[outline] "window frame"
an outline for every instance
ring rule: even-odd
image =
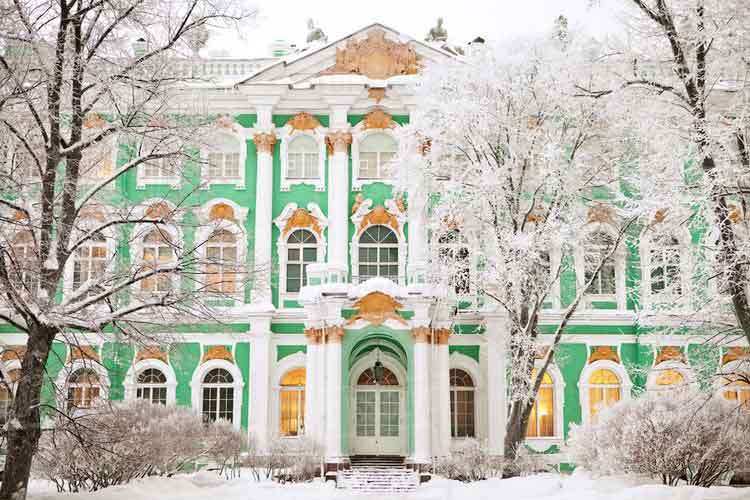
[[[165,375],[167,392],[166,406],[176,405],[176,394],[177,380],[173,369],[169,364],[160,359],[152,358],[145,358],[131,365],[125,377],[123,384],[125,391],[125,399],[129,401],[137,400],[138,378],[141,373],[148,369],[155,369],[160,371]]]
[[[591,422],[591,405],[589,389],[593,387],[599,387],[599,384],[590,384],[589,381],[593,373],[600,369],[605,369],[614,373],[619,378],[620,397],[617,401],[622,401],[631,399],[631,391],[633,384],[623,365],[610,360],[598,360],[586,365],[581,373],[578,384],[579,394],[582,412],[582,423],[587,424]]]
[[[369,137],[373,135],[385,135],[395,142],[394,158],[398,156],[400,145],[396,133],[391,129],[372,129],[364,130],[364,123],[360,123],[353,129],[352,152],[352,189],[359,192],[363,186],[375,183],[381,183],[393,186],[392,176],[383,176],[376,178],[362,177],[360,168],[361,164],[362,144]],[[393,122],[396,129],[401,126]],[[377,168],[381,168],[379,163]]]
[[[450,420],[450,431],[451,439],[472,439],[477,437],[477,396],[478,392],[472,374],[468,371],[459,367],[449,367],[449,385],[450,393],[449,398]],[[459,417],[456,406],[458,402],[458,393],[469,393],[472,395],[471,400],[471,414],[467,414],[461,415],[467,419],[470,417],[471,423],[471,435],[465,433],[459,436],[459,426],[458,419]],[[471,386],[458,386],[452,384],[451,372],[455,370],[462,372],[470,378]]]
[[[233,382],[229,385],[233,386],[232,426],[239,431],[242,417],[243,388],[245,384],[242,374],[238,367],[234,364],[224,359],[211,359],[200,364],[194,371],[190,382],[192,407],[196,411],[203,416],[203,389],[205,376],[214,368],[220,368],[225,370],[231,374],[233,378]]]
[[[278,403],[278,417],[277,421],[278,425],[277,431],[280,438],[290,439],[299,438],[305,436],[305,417],[307,390],[307,371],[305,366],[295,366],[284,371],[279,380],[277,401]],[[297,428],[295,434],[285,434],[282,432],[285,417],[283,409],[282,397],[286,393],[292,394],[296,398],[297,408],[297,413],[296,418]],[[283,378],[292,372],[298,370],[302,370],[306,382],[302,385],[287,385],[283,384]]]
[[[665,227],[667,228],[657,228],[654,234],[642,234],[640,248],[642,258],[641,289],[644,307],[650,309],[662,305],[672,307],[690,298],[691,294],[692,265],[691,250],[691,236],[685,228]],[[653,292],[653,272],[655,265],[653,258],[654,251],[661,248],[663,254],[665,247],[658,245],[658,240],[664,237],[671,238],[678,244],[676,250],[679,261],[679,274],[681,293],[676,294],[667,289],[659,292]],[[714,287],[718,280],[714,279],[712,282]],[[709,288],[713,285],[709,283]]]
[[[356,270],[357,274],[353,276],[355,282],[360,283],[375,277],[381,277],[390,279],[396,283],[403,281],[404,277],[401,273],[401,257],[398,232],[391,227],[381,224],[373,224],[362,230],[358,236],[357,257],[356,267],[352,267],[352,271]],[[379,241],[373,243],[364,243],[361,241],[363,236],[376,228],[380,228],[384,229],[393,235],[395,242],[383,243],[382,236]],[[375,249],[377,258],[374,262],[369,260],[363,263],[360,253],[361,249]],[[391,249],[396,251],[396,261],[388,260],[385,261],[381,260],[381,249]],[[377,274],[371,275],[364,279],[361,271],[362,265],[373,266],[377,267]],[[386,276],[382,275],[380,272],[382,266],[395,267],[397,274],[394,279],[390,275]]]
[[[326,180],[327,152],[325,142],[325,134],[326,130],[323,126],[310,130],[297,130],[288,125],[282,129],[280,136],[281,178],[280,187],[281,191],[289,191],[294,186],[307,184],[313,186],[317,192],[323,192],[326,188]],[[317,162],[317,175],[309,177],[290,177],[290,148],[299,137],[308,137],[312,139],[316,146]]]
[[[202,189],[208,189],[214,185],[234,185],[237,190],[246,190],[247,148],[247,137],[241,133],[228,129],[215,129],[208,135],[207,144],[201,145],[199,153],[201,168]],[[226,176],[226,156],[237,154],[237,163],[238,171],[236,176]],[[211,176],[211,157],[215,154],[222,154],[221,176]]]
[[[626,293],[625,280],[628,248],[623,239],[611,257],[614,269],[614,293],[596,294],[588,292],[584,294],[584,303],[590,310],[595,302],[614,302],[617,310],[622,311],[626,309]],[[591,237],[598,233],[603,233],[614,242],[618,241],[615,229],[608,224],[596,222],[587,224],[586,231],[574,249],[574,256],[577,286],[581,290],[586,284],[586,272],[585,259],[587,254],[586,249]]]

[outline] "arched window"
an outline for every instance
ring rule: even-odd
[[[383,367],[383,374],[382,381],[378,384],[376,380],[375,374],[372,368],[368,368],[361,373],[357,381],[357,385],[370,385],[393,386],[400,385],[397,376],[390,370],[386,367]]]
[[[101,393],[101,383],[98,375],[93,369],[87,368],[80,368],[71,374],[68,380],[67,389],[67,400],[69,409],[84,408],[90,408],[96,404],[100,397]]]
[[[621,384],[619,378],[615,373],[608,369],[601,368],[594,371],[589,378],[588,384],[589,398],[589,413],[591,422],[595,423],[597,420],[597,416],[601,409],[612,405],[621,399]]]
[[[102,234],[98,233],[91,236],[89,240],[85,243],[77,248],[74,260],[72,289],[75,290],[90,280],[96,280],[103,277],[107,262],[107,243],[105,238]]]
[[[673,295],[678,295],[682,294],[681,260],[680,257],[680,243],[676,238],[670,235],[664,235],[655,239],[650,250],[650,260],[649,264],[650,270],[650,282],[651,292],[655,294],[666,292]]]
[[[367,136],[362,140],[359,146],[359,168],[358,177],[361,179],[382,179],[388,177],[389,173],[389,164],[396,154],[398,146],[395,140],[389,135],[382,133],[375,133]]]
[[[614,295],[616,292],[616,271],[614,255],[607,258],[615,242],[613,238],[607,234],[601,231],[597,231],[589,237],[584,246],[584,277],[586,284],[593,278],[593,280],[586,293],[597,295]],[[598,273],[594,274],[602,259],[604,263]]]
[[[554,381],[549,373],[545,372],[530,415],[528,423],[526,437],[551,437],[555,436],[555,430],[554,426],[555,418],[555,406]],[[535,380],[538,372],[534,368],[531,378]]]
[[[23,288],[29,293],[35,293],[38,282],[37,278],[39,271],[36,261],[35,247],[32,233],[29,231],[22,231],[15,236],[12,242],[13,262],[10,269],[14,270],[11,277],[18,288]]]
[[[475,437],[475,386],[471,377],[466,371],[459,369],[450,369],[449,373],[450,387],[451,434],[453,438],[470,437]]]
[[[207,373],[204,378],[202,384],[202,407],[201,409],[203,421],[207,423],[222,419],[233,422],[234,394],[234,381],[232,375],[226,370],[219,368],[214,368]]]
[[[206,263],[207,288],[209,292],[220,293],[235,293],[237,289],[236,277],[237,265],[237,242],[234,234],[226,230],[220,230],[213,233],[206,243]]]
[[[660,371],[655,380],[655,385],[660,387],[671,386],[676,386],[685,384],[685,378],[678,370],[671,368],[660,370]]]
[[[288,149],[288,161],[286,174],[288,179],[315,179],[319,177],[319,146],[313,137],[303,134],[293,139],[289,144]]]
[[[155,270],[161,268],[174,262],[175,255],[174,250],[174,245],[167,233],[163,230],[155,229],[148,233],[143,239],[143,251],[142,260],[146,270]],[[141,280],[141,290],[151,292],[167,292],[172,290],[172,274],[167,272],[157,274]]]
[[[750,411],[750,375],[746,374],[740,375],[728,375],[722,378],[725,385],[722,388],[722,394],[725,399],[736,404],[749,411]]]
[[[306,373],[304,368],[296,368],[287,372],[281,379],[279,395],[280,399],[280,436],[296,436],[304,434],[304,422]]]
[[[292,232],[289,236],[287,242],[286,283],[286,293],[298,293],[307,281],[307,265],[317,262],[318,256],[317,240],[314,234],[308,230],[300,229]]]
[[[138,375],[136,390],[136,398],[146,400],[152,403],[167,404],[167,380],[165,374],[160,370],[153,368],[147,368]]]
[[[373,277],[384,277],[398,282],[398,239],[394,231],[384,225],[373,225],[366,229],[359,238],[359,263],[358,268],[359,280],[363,281]]]
[[[454,288],[456,294],[468,294],[470,290],[470,273],[469,248],[463,235],[457,231],[450,231],[440,236],[438,243],[439,258],[442,269],[450,270],[449,284]]]

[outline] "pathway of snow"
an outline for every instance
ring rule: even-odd
[[[356,494],[334,489],[332,482],[326,485],[319,482],[305,484],[281,485],[269,482],[255,483],[247,477],[228,481],[219,478],[212,473],[200,473],[195,475],[172,478],[151,478],[125,486],[110,488],[95,493],[69,494],[58,494],[49,483],[33,482],[30,489],[30,500],[342,500],[346,499],[407,500],[750,500],[750,488],[715,487],[708,489],[685,486],[674,488],[653,484],[645,484],[635,478],[606,478],[595,480],[581,473],[570,476],[542,475],[506,480],[496,479],[468,484],[437,478],[411,494],[379,495]]]

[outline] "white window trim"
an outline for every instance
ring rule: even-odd
[[[303,433],[296,436],[280,436],[281,403],[280,399],[281,385],[281,380],[284,375],[291,370],[298,368],[302,368],[306,370],[305,397],[305,402],[304,411],[306,424],[309,416],[307,413],[308,407],[307,401],[310,395],[308,388],[308,372],[306,354],[303,352],[297,352],[293,354],[285,357],[276,363],[274,370],[274,381],[273,396],[275,403],[271,405],[271,414],[272,436],[283,439],[301,439],[307,432],[307,423]]]
[[[179,176],[174,175],[154,177],[146,176],[145,173],[145,164],[141,163],[137,168],[137,177],[136,188],[141,191],[150,185],[166,185],[173,189],[179,189],[181,184],[181,180]],[[163,159],[156,160],[160,162],[166,161]]]
[[[642,271],[641,286],[642,300],[644,308],[650,309],[657,305],[664,303],[669,304],[675,304],[675,301],[684,301],[691,297],[692,265],[691,238],[688,230],[684,228],[660,228],[648,235],[648,229],[641,235],[640,246]],[[660,293],[655,295],[651,290],[651,251],[654,245],[654,240],[661,236],[674,236],[679,243],[680,273],[682,293],[678,295]]]
[[[737,359],[720,366],[713,385],[715,393],[723,399],[726,386],[724,382],[725,376],[735,373],[747,373],[750,377],[750,358],[743,359]]]
[[[279,235],[276,242],[279,261],[279,305],[283,308],[284,300],[298,300],[299,293],[290,293],[286,292],[286,271],[288,240],[289,236],[297,229],[306,229],[312,232],[315,236],[317,240],[317,263],[324,263],[326,259],[327,241],[325,235],[325,230],[328,225],[328,220],[318,205],[312,202],[307,204],[307,210],[318,222],[322,232],[319,234],[311,227],[301,228],[294,228],[285,236],[283,232],[287,222],[298,208],[297,203],[288,203],[277,218],[273,222],[282,234]],[[306,287],[306,282],[301,285]]]
[[[15,171],[15,163],[13,159],[16,149],[22,148],[26,151],[25,147],[22,142],[15,137],[13,137],[8,144],[8,149],[6,153],[5,165],[9,166],[11,172]],[[37,183],[41,181],[41,177],[37,173],[36,167],[30,170],[31,175],[29,181]]]
[[[663,391],[678,388],[682,388],[694,384],[696,380],[695,374],[690,366],[683,362],[675,360],[667,360],[652,366],[647,375],[646,388],[649,391]],[[675,370],[683,376],[685,383],[673,386],[661,386],[656,384],[657,379],[665,370]]]
[[[99,361],[91,359],[83,359],[77,358],[66,364],[59,373],[56,382],[58,387],[63,388],[57,398],[57,403],[65,409],[67,404],[68,380],[70,376],[80,369],[89,369],[95,372],[99,380],[99,385],[100,389],[99,398],[102,401],[109,401],[109,396],[111,383],[107,371]]]
[[[584,294],[584,304],[590,309],[593,302],[615,302],[618,310],[625,310],[627,302],[625,281],[626,277],[627,255],[627,246],[623,238],[613,256],[615,269],[615,294]],[[611,237],[613,241],[617,241],[618,234],[613,227],[607,224],[597,222],[588,224],[585,232],[579,242],[575,247],[574,253],[576,280],[577,289],[583,290],[586,284],[585,275],[584,248],[589,237],[598,232],[602,232]]]
[[[578,384],[580,402],[582,413],[582,423],[585,425],[590,423],[590,399],[589,390],[592,386],[588,381],[593,373],[599,369],[606,369],[612,371],[618,378],[620,382],[620,401],[631,399],[632,382],[625,368],[622,364],[609,360],[599,360],[586,365],[581,373]]]
[[[398,231],[389,226],[384,226],[395,232],[398,242],[398,284],[402,285],[406,285],[406,262],[408,249],[406,238],[403,232],[404,225],[406,222],[406,215],[399,210],[396,205],[395,200],[391,199],[385,201],[385,209],[391,214],[395,216],[398,222]],[[365,199],[358,209],[351,217],[351,221],[354,223],[355,229],[351,242],[350,249],[351,269],[354,276],[358,275],[359,261],[359,240],[364,231],[373,225],[365,227],[360,233],[359,228],[363,218],[371,211],[372,203],[372,199]]]
[[[112,167],[112,177],[116,174],[118,167],[118,157],[120,144],[118,135],[114,134],[101,141],[99,145],[105,145],[110,148]],[[91,173],[81,176],[81,180],[90,188],[96,185],[100,182],[107,179],[106,177],[102,177],[102,178],[94,176]],[[111,191],[115,189],[116,179],[107,184],[103,189],[107,191]]]
[[[161,224],[157,225],[150,223],[138,223],[133,229],[131,241],[131,262],[134,267],[143,264],[144,239],[152,230],[158,229],[168,234],[174,244],[177,248],[173,252],[173,262],[177,262],[180,259],[178,254],[183,245],[183,234],[181,228],[173,224]],[[145,291],[141,289],[142,279],[131,286],[134,296],[144,298],[151,297],[157,294],[168,292]],[[173,283],[172,290],[179,290],[181,285],[181,278],[178,272],[172,278]]]
[[[150,359],[144,359],[132,365],[129,369],[123,383],[125,392],[124,395],[126,401],[133,401],[137,399],[138,377],[142,372],[148,369],[156,369],[162,372],[166,376],[167,402],[168,406],[176,404],[176,392],[177,380],[174,371],[170,365],[161,360],[149,358]]]
[[[239,431],[242,418],[241,412],[243,395],[244,382],[241,372],[237,366],[225,360],[219,359],[211,359],[199,365],[194,372],[190,383],[192,399],[192,407],[200,415],[202,415],[202,410],[203,380],[207,373],[216,368],[220,368],[229,372],[233,378],[233,419],[232,424],[235,429]]]
[[[104,276],[111,276],[114,265],[113,259],[116,254],[118,241],[119,237],[113,226],[108,227],[99,232],[105,239],[107,250],[107,264],[104,272]],[[73,286],[74,269],[76,257],[76,252],[74,252],[68,257],[63,270],[63,298],[67,299],[74,293]],[[83,235],[83,231],[89,231],[100,226],[105,222],[97,219],[82,219],[79,225],[79,229],[73,232],[71,242],[75,241]],[[101,207],[105,217],[109,217],[109,212],[106,208]],[[88,246],[91,240],[89,240],[81,246]]]
[[[487,435],[485,418],[486,412],[486,398],[485,389],[483,384],[482,371],[479,363],[472,358],[462,353],[454,351],[449,356],[448,369],[459,369],[464,371],[470,375],[474,384],[475,402],[475,420],[474,425],[475,435],[475,439],[485,439]],[[448,396],[448,414],[446,417],[448,420],[448,433],[451,433],[452,422],[450,404],[450,399]],[[451,442],[460,442],[466,438],[451,436]],[[450,377],[448,372],[447,377],[450,390]]]
[[[399,142],[396,133],[391,129],[364,129],[364,120],[352,128],[352,144],[351,148],[352,160],[352,191],[360,191],[363,186],[376,183],[382,183],[393,187],[394,183],[392,178],[374,179],[364,179],[359,176],[360,154],[360,145],[363,140],[370,135],[375,134],[383,134],[391,136],[396,143],[398,148]],[[400,128],[400,125],[396,124],[396,128]]]
[[[549,437],[538,437],[526,438],[525,441],[532,449],[539,451],[544,451],[554,444],[559,446],[563,444],[565,435],[564,424],[565,380],[556,364],[553,361],[547,368],[546,373],[549,374],[553,381],[554,423],[554,435]],[[541,369],[544,360],[536,360],[534,365],[537,370]]]
[[[316,191],[325,191],[326,187],[325,179],[327,151],[325,141],[326,128],[321,126],[317,127],[312,130],[295,130],[290,125],[286,125],[280,131],[281,179],[280,187],[281,191],[289,191],[292,186],[305,184],[314,186]],[[290,142],[302,135],[306,135],[314,139],[318,148],[318,176],[314,178],[296,179],[292,179],[288,178],[289,162],[288,155]]]
[[[225,149],[212,150],[210,147],[203,145],[200,150],[202,189],[208,189],[213,185],[235,185],[236,190],[244,190],[246,187],[246,171],[247,151],[246,134],[230,130],[221,129],[213,132],[210,136],[208,142],[213,143],[215,138],[222,137],[233,143],[235,150]],[[239,153],[239,176],[214,179],[209,177],[208,155],[211,151],[225,153]]]
[[[0,361],[0,371],[2,374],[3,379],[8,387],[11,391],[13,398],[15,398],[16,393],[18,386],[18,381],[11,381],[10,373],[14,370],[20,370],[22,366],[21,361],[17,358],[6,361]]]

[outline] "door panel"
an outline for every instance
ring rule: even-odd
[[[353,443],[351,443],[352,452],[356,454],[392,455],[405,454],[405,430],[403,426],[405,401],[402,391],[389,388],[376,388],[378,389],[355,390],[353,399],[354,411],[354,422]]]

